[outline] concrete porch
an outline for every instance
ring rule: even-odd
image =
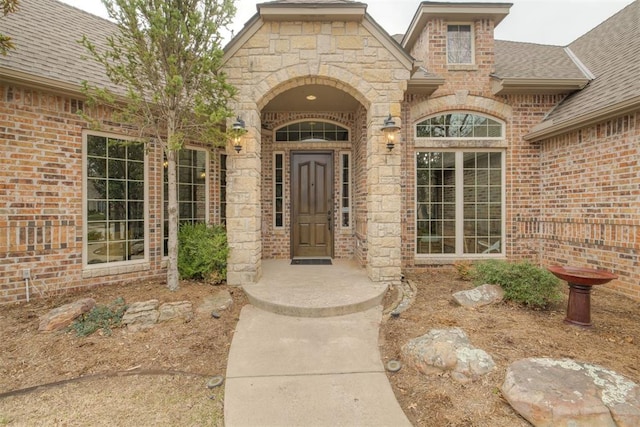
[[[332,265],[292,265],[289,259],[282,260],[262,260],[262,277],[257,283],[242,286],[251,304],[264,310],[283,315],[302,317],[326,317],[343,315],[367,310],[380,305],[388,285],[384,283],[375,283],[368,278],[366,269],[359,266],[353,261],[336,259],[332,260]]]

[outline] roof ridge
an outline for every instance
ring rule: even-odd
[[[572,61],[573,61],[583,74],[590,80],[596,79],[595,78],[595,76],[589,69],[577,56],[568,46],[563,49],[564,50]]]

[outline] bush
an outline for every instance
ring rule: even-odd
[[[124,314],[127,308],[123,298],[119,297],[109,305],[96,305],[88,312],[76,319],[70,327],[75,331],[77,336],[87,336],[100,329],[107,335],[111,335],[112,329],[120,326]]]
[[[185,223],[180,226],[179,234],[178,265],[179,274],[182,279],[193,279],[204,280],[216,284],[226,280],[227,257],[229,252],[227,243],[226,230],[221,226],[213,226],[202,223],[191,224]]]
[[[549,272],[526,261],[514,263],[495,260],[476,263],[474,275],[474,282],[478,285],[487,283],[500,285],[505,293],[505,299],[519,303],[532,308],[546,308],[551,304],[560,300],[562,296],[560,289],[561,281]]]

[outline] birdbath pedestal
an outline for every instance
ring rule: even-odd
[[[606,271],[586,268],[564,266],[552,266],[547,269],[557,277],[568,282],[569,288],[569,297],[567,309],[567,315],[564,321],[566,323],[586,328],[592,327],[590,312],[590,297],[592,286],[605,284],[612,280],[617,279],[617,275]]]

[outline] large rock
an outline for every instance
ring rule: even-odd
[[[496,367],[492,357],[484,351],[473,347],[464,331],[459,328],[450,329],[432,330],[428,333],[410,341],[401,348],[402,358],[407,366],[411,366],[424,374],[435,374],[447,371],[451,373],[452,378],[462,383],[474,380],[490,372]]]
[[[126,325],[129,331],[136,332],[153,327],[157,322],[159,317],[159,313],[158,309],[159,301],[155,299],[141,302],[134,302],[129,306],[122,319],[122,323]]]
[[[640,426],[640,390],[639,386],[616,373],[596,365],[576,362],[570,359],[529,358],[514,362],[509,366],[502,388],[503,395],[515,410],[536,427],[571,427],[575,426],[588,427]]]
[[[504,290],[499,286],[495,285],[485,284],[486,285],[479,286],[473,289],[457,292],[453,294],[453,298],[459,305],[470,308],[479,307],[503,301],[504,295]]]
[[[59,330],[67,327],[79,316],[91,310],[96,304],[95,300],[91,298],[85,298],[69,304],[58,307],[50,311],[45,315],[40,318],[39,331],[44,332],[49,332]]]
[[[159,311],[158,322],[163,322],[175,319],[178,319],[186,321],[190,321],[193,317],[192,303],[189,301],[179,301],[181,302],[164,303],[159,307]]]
[[[216,294],[206,297],[200,305],[196,311],[200,314],[204,314],[208,316],[213,312],[218,312],[229,309],[233,304],[233,299],[229,291],[225,290],[219,290]]]

